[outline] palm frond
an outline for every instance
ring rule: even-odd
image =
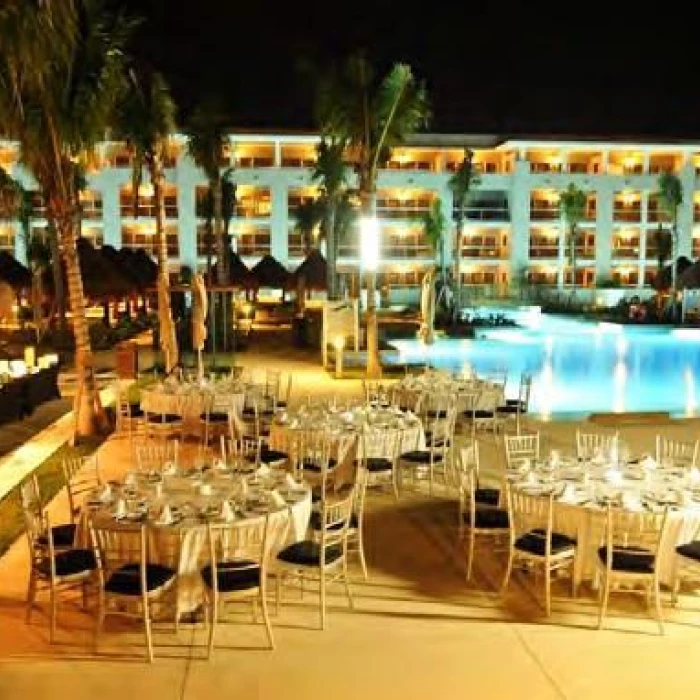
[[[442,209],[442,203],[440,198],[435,198],[429,210],[423,215],[421,220],[424,234],[435,254],[439,253],[441,249],[446,230],[446,221]]]
[[[573,228],[578,224],[585,219],[585,212],[587,200],[587,193],[579,188],[574,183],[570,183],[566,190],[561,193],[559,203],[560,212],[570,227]]]

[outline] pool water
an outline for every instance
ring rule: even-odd
[[[500,369],[508,370],[507,396],[517,397],[519,377],[523,371],[534,375],[530,411],[541,418],[573,418],[592,412],[667,411],[676,416],[693,416],[700,410],[697,405],[700,377],[700,329],[674,329],[650,326],[638,327],[574,320],[560,317],[541,315],[530,320],[526,326],[515,328],[478,329],[475,340],[443,339],[428,347],[418,340],[400,340],[392,343],[399,351],[401,362],[425,364],[460,372],[468,364],[480,375],[487,375]]]

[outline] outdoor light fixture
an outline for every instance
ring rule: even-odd
[[[377,272],[379,261],[379,223],[377,217],[373,216],[371,217],[362,217],[359,222],[360,230],[360,253],[361,267],[364,272]]]

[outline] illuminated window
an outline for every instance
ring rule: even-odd
[[[122,244],[125,247],[136,248],[142,248],[155,257],[157,257],[157,244],[154,224],[150,223],[144,224],[126,224],[122,226]],[[169,258],[179,258],[179,249],[178,230],[176,225],[172,224],[168,224],[165,228],[167,252]]]
[[[240,257],[261,257],[271,252],[271,237],[269,228],[263,227],[241,229],[234,233],[233,238],[233,247]]]
[[[156,213],[156,207],[155,198],[152,192],[152,186],[148,183],[144,183],[140,189],[138,200],[138,213],[134,208],[134,199],[131,184],[127,184],[121,187],[120,192],[120,206],[121,216],[128,218],[132,217],[136,218],[141,217],[155,217]],[[167,183],[164,187],[164,200],[165,218],[178,218],[178,191],[176,186],[172,184]]]
[[[103,228],[96,226],[90,226],[82,225],[81,236],[87,240],[96,248],[102,247],[104,240]]]
[[[14,227],[6,225],[0,225],[0,250],[6,251],[14,255],[15,247],[15,232]]]
[[[80,193],[81,212],[83,219],[92,220],[101,220],[103,216],[103,204],[101,191],[93,190],[86,190]]]

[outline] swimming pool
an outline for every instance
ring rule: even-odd
[[[507,396],[517,396],[519,376],[523,372],[533,373],[533,388],[530,406],[531,412],[542,418],[572,418],[592,412],[667,411],[676,416],[693,416],[698,412],[696,383],[700,380],[700,329],[672,329],[661,327],[633,327],[533,314],[525,326],[517,328],[479,328],[476,340],[442,339],[427,347],[417,340],[402,340],[391,343],[398,349],[401,361],[408,363],[428,363],[434,366],[460,372],[467,363],[478,373],[486,375],[499,369],[508,369]]]

